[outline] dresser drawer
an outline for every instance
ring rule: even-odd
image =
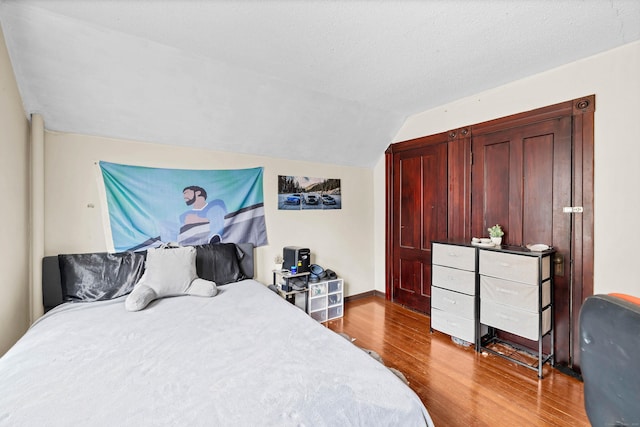
[[[471,343],[475,343],[475,321],[471,319],[467,319],[446,311],[440,310],[436,308],[432,308],[431,313],[431,328]]]
[[[487,276],[480,276],[480,298],[492,301],[501,304],[531,312],[538,313],[540,307],[544,307],[550,304],[550,281],[547,281],[542,284],[542,304],[539,306],[538,302],[539,298],[539,286],[526,284]]]
[[[448,312],[473,321],[475,318],[475,297],[435,287],[431,287],[431,306],[440,310]]]
[[[506,332],[509,332],[528,339],[535,341],[539,339],[538,326],[539,320],[538,313],[533,313],[496,303],[490,300],[481,299],[480,306],[480,321],[482,324],[494,327]],[[542,335],[550,330],[551,320],[551,306],[542,313]]]
[[[511,254],[485,250],[481,250],[479,256],[479,274],[486,275],[513,281],[535,285],[540,281],[550,277],[550,257],[546,257],[542,259],[542,277],[539,279],[538,264],[538,257]]]
[[[475,283],[476,277],[475,272],[440,266],[441,265],[432,265],[432,285],[438,287],[452,290],[470,295],[475,295]]]
[[[434,243],[432,247],[432,264],[433,264],[471,271],[475,271],[476,257],[476,249],[472,247]]]

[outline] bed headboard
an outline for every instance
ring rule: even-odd
[[[42,261],[42,286],[44,311],[46,312],[64,302],[63,297],[62,284],[59,260],[58,255],[44,257]],[[246,278],[253,278],[255,273],[254,264],[254,246],[250,243],[241,243],[236,245],[239,250],[243,255],[239,262],[242,272]]]

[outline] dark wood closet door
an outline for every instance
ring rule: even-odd
[[[560,118],[472,137],[473,164],[472,169],[472,234],[479,237],[488,235],[487,228],[495,224],[501,224],[505,232],[503,244],[522,246],[529,244],[540,243],[551,245],[558,251],[554,263],[554,285],[555,347],[556,361],[567,363],[570,359],[571,335],[570,290],[571,230],[571,216],[563,212],[563,207],[572,205],[572,172],[571,168],[572,148],[572,120],[570,116]],[[537,343],[510,336],[507,337],[537,351]]]
[[[431,240],[447,238],[447,143],[443,142],[418,149],[403,151],[394,156],[393,165],[393,229],[392,233],[393,245],[393,275],[392,298],[396,302],[421,312],[430,313],[431,257]]]
[[[486,228],[497,223],[502,224],[506,231],[504,244],[523,245],[530,243],[545,243],[556,247],[559,255],[555,261],[555,366],[580,372],[579,331],[579,312],[585,298],[593,294],[593,208],[594,124],[595,96],[592,95],[541,108],[391,145],[386,152],[387,205],[386,216],[386,298],[423,311],[430,312],[430,240],[447,238],[466,241],[472,236],[483,236],[487,234]],[[433,169],[422,157],[421,148],[441,159]],[[579,214],[563,214],[564,206],[582,207]],[[440,209],[424,209],[429,206],[441,206],[448,211],[448,224]],[[448,153],[437,154],[436,145],[448,144]],[[400,172],[400,159],[406,160],[404,172]],[[432,185],[433,189],[412,187],[418,181],[422,187]],[[405,196],[400,199],[400,178]],[[447,224],[433,229],[428,224]],[[420,227],[424,235],[417,234]],[[440,173],[447,168],[446,176]]]

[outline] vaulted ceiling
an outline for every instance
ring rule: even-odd
[[[303,1],[107,0],[0,0],[0,20],[27,116],[39,112],[51,130],[337,164],[370,167],[376,163],[405,120],[410,115],[640,39],[640,1],[634,0],[476,0]]]

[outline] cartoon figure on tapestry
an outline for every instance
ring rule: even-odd
[[[224,227],[224,218],[227,213],[227,209],[224,201],[217,199],[208,202],[206,190],[198,186],[189,186],[183,189],[184,202],[191,208],[179,216],[180,226],[180,231],[178,237],[178,243],[182,245],[194,245],[220,242]]]

